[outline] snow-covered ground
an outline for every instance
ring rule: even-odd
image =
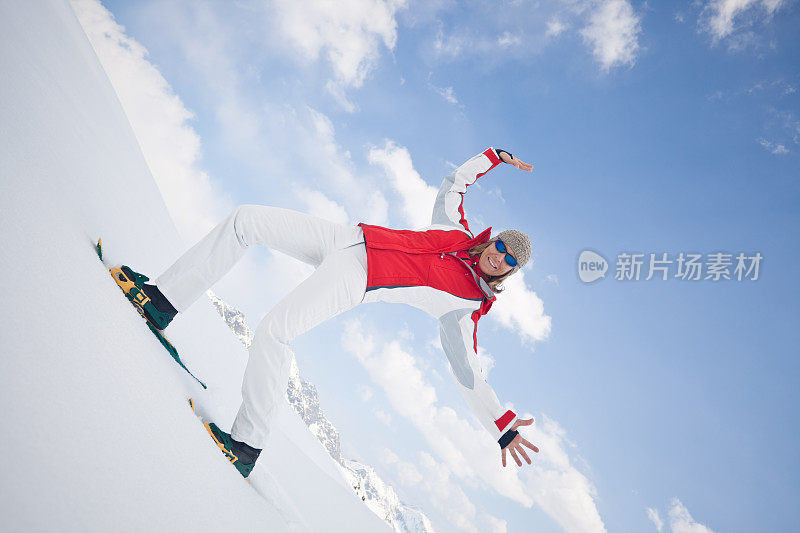
[[[203,298],[167,330],[188,367],[210,386],[203,392],[171,359],[115,285],[93,250],[97,237],[103,237],[106,263],[127,263],[139,272],[157,275],[184,249],[117,98],[71,9],[64,0],[0,2],[0,170],[0,246],[0,287],[3,303],[0,385],[3,403],[2,450],[2,514],[4,531],[290,531],[308,529],[317,531],[386,531],[390,529],[357,498],[336,464],[287,404],[248,485],[215,447],[187,404],[187,397],[194,397],[203,413],[228,428],[238,407],[240,382],[247,354],[208,301]]]

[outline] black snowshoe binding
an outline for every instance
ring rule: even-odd
[[[149,278],[134,271],[128,266],[123,265],[118,267],[112,267],[109,271],[118,285],[140,313],[152,326],[161,331],[165,329],[178,312],[160,291],[157,286],[145,283]]]

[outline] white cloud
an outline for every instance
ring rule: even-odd
[[[366,212],[363,218],[364,222],[376,225],[381,225],[385,226],[388,222],[388,203],[383,193],[378,190],[371,191],[366,199],[366,204],[365,206]]]
[[[479,514],[477,508],[470,500],[456,480],[452,478],[452,473],[448,466],[438,461],[426,452],[419,452],[417,459],[418,466],[414,463],[400,459],[397,455],[388,450],[384,450],[382,457],[384,464],[393,469],[401,484],[408,487],[414,487],[425,495],[428,502],[432,504],[447,521],[451,525],[460,530],[476,533],[484,530],[478,528],[476,522],[480,520],[490,525],[491,531],[505,531],[505,521],[484,513]]]
[[[520,270],[507,279],[503,284],[505,289],[498,297],[487,317],[519,335],[524,342],[540,341],[547,338],[551,329],[551,317],[545,314],[543,302],[536,293],[528,288],[525,282],[526,271]]]
[[[486,193],[489,196],[494,196],[503,204],[507,203],[504,197],[503,198],[502,189],[496,186],[492,188],[487,190]]]
[[[349,223],[349,218],[345,209],[337,203],[327,197],[321,191],[309,189],[295,183],[292,185],[297,197],[306,207],[306,212],[311,215],[344,225]]]
[[[347,86],[360,86],[368,72],[375,66],[381,44],[391,51],[396,46],[397,34],[396,12],[407,4],[402,0],[344,0],[333,3],[322,3],[311,0],[277,0],[273,2],[279,27],[284,35],[294,43],[306,59],[314,60],[323,53],[333,66],[337,79]]]
[[[459,105],[459,102],[452,87],[441,88],[435,86],[431,86],[437,94],[438,94],[449,103],[455,105]]]
[[[488,379],[489,373],[495,365],[495,360],[488,351],[480,346],[478,346],[477,358],[481,367],[481,373],[484,379]]]
[[[392,467],[396,470],[397,475],[401,484],[405,486],[414,486],[423,481],[424,477],[413,463],[403,461],[391,450],[384,448],[379,459],[384,465]]]
[[[770,92],[778,95],[778,97],[794,94],[798,90],[795,86],[788,82],[782,79],[777,79],[772,81],[760,80],[744,90],[743,93],[748,95],[752,95],[763,92]]]
[[[344,95],[344,89],[361,86],[369,72],[377,66],[382,46],[393,51],[397,40],[397,22],[395,17],[398,11],[406,6],[406,0],[341,0],[337,2],[317,2],[313,0],[272,0],[271,5],[274,9],[275,23],[273,27],[284,36],[299,53],[300,58],[305,61],[316,61],[321,54],[331,65],[334,75],[327,88],[344,107],[352,111],[353,105]]]
[[[565,431],[552,420],[544,415],[542,423],[522,430],[527,439],[539,446],[541,452],[532,456],[534,464],[519,470],[501,467],[498,447],[482,427],[462,417],[451,407],[439,405],[437,392],[420,362],[397,341],[377,342],[372,334],[366,331],[361,319],[346,320],[341,340],[343,348],[357,357],[375,383],[382,388],[395,412],[415,426],[442,463],[435,463],[434,458],[418,460],[419,469],[428,472],[428,468],[436,468],[442,479],[446,477],[456,483],[449,474],[470,485],[479,484],[493,488],[497,493],[529,507],[535,503],[568,531],[606,531],[595,505],[595,489],[586,477],[574,467],[565,449]]]
[[[670,508],[668,512],[669,530],[673,533],[714,533],[711,529],[704,525],[697,522],[691,515],[688,510],[679,499],[674,497],[672,498]],[[646,508],[648,518],[652,521],[658,532],[663,530],[664,523],[657,509],[653,508]]]
[[[105,71],[125,111],[152,174],[161,192],[170,214],[182,238],[190,244],[202,237],[233,208],[233,202],[200,166],[201,148],[200,138],[189,123],[194,117],[161,74],[148,60],[147,49],[126,34],[124,28],[115,22],[113,15],[96,0],[72,0],[71,4]]]
[[[641,16],[634,9],[630,0],[562,0],[557,2],[506,2],[501,10],[487,3],[481,4],[459,5],[459,11],[455,12],[456,3],[448,6],[451,17],[439,19],[425,54],[425,60],[435,62],[478,60],[481,69],[542,54],[558,37],[579,34],[603,72],[607,72],[616,67],[634,65],[640,52]]]
[[[408,323],[404,323],[402,328],[398,332],[398,336],[403,339],[411,342],[414,338],[414,334],[409,327]]]
[[[647,508],[646,510],[648,518],[652,521],[656,528],[659,533],[662,529],[664,524],[657,510],[653,508]]]
[[[279,251],[264,249],[249,251],[224,278],[214,286],[214,292],[244,313],[249,324],[254,328],[266,314],[271,302],[276,303],[288,294],[314,271],[314,267]],[[270,276],[264,276],[264,272],[269,272]]]
[[[566,24],[557,19],[553,19],[547,22],[547,26],[546,37],[556,37],[564,32],[568,27]]]
[[[325,86],[327,92],[332,96],[334,100],[345,112],[352,113],[358,110],[358,106],[349,98],[344,88],[339,84],[329,79]]]
[[[441,340],[438,332],[435,336],[429,337],[425,345],[425,346],[428,351],[437,352],[441,351]]]
[[[635,13],[628,0],[605,0],[596,7],[590,17],[588,25],[580,32],[586,42],[591,45],[593,57],[600,63],[602,71],[608,71],[613,67],[623,65],[633,66],[639,49],[638,36],[641,31],[639,18]]]
[[[349,205],[360,213],[363,221],[371,224],[384,225],[388,224],[388,203],[380,190],[370,187],[361,180],[357,179],[353,172],[350,152],[344,149],[336,142],[334,125],[326,115],[311,108],[306,108],[310,114],[312,126],[306,141],[311,145],[305,150],[307,154],[313,154],[309,158],[314,160],[313,164],[318,170],[318,174],[326,178],[318,183],[328,188],[347,199]]]
[[[418,461],[425,476],[421,483],[425,486],[425,490],[434,506],[448,518],[449,523],[464,531],[478,532],[475,522],[477,512],[475,507],[458,484],[451,479],[451,471],[446,464],[438,462],[429,454],[425,452],[420,452]]]
[[[739,88],[726,91],[716,91],[708,97],[708,101],[723,102],[734,102],[744,98],[758,100],[766,110],[766,116],[761,129],[763,135],[754,139],[760,146],[773,155],[784,155],[790,153],[792,145],[800,145],[800,122],[793,112],[779,108],[786,105],[787,97],[796,93],[797,88],[794,82],[786,81],[782,76],[775,79],[760,79]]]
[[[783,144],[772,142],[766,139],[762,138],[758,140],[758,141],[761,146],[771,153],[775,155],[782,155],[790,152]]]
[[[406,148],[398,145],[388,139],[382,149],[372,148],[369,153],[368,159],[371,164],[382,167],[392,187],[401,197],[405,224],[412,229],[422,228],[430,224],[432,211],[438,189],[427,184],[414,169],[410,154]]]
[[[702,29],[709,33],[715,43],[734,34],[740,27],[752,25],[756,18],[763,13],[769,19],[780,8],[785,4],[785,0],[712,0],[706,4],[701,15],[700,25]],[[737,26],[737,22],[744,20],[741,25]],[[738,48],[742,45],[734,45]]]
[[[595,487],[591,483],[572,463],[566,448],[576,446],[566,439],[566,431],[555,421],[543,414],[534,426],[528,439],[539,447],[540,451],[534,459],[534,466],[524,473],[526,488],[540,507],[567,531],[582,532],[598,532],[606,531],[595,502],[597,496]]]
[[[471,39],[465,33],[456,33],[445,35],[441,28],[440,28],[433,43],[433,51],[438,56],[453,58],[460,56]]]
[[[254,77],[259,76],[259,70],[252,62],[252,55],[244,56],[241,51],[252,48],[254,43],[268,49],[280,50],[277,32],[263,37],[242,31],[242,24],[263,17],[276,22],[275,6],[242,8],[230,10],[208,3],[190,3],[151,7],[147,15],[169,21],[169,36],[176,42],[172,46],[181,52],[185,65],[184,70],[202,91],[218,122],[214,129],[218,136],[216,144],[246,175],[259,176],[255,193],[280,201],[288,200],[285,191],[291,192],[293,183],[317,190],[339,205],[352,217],[351,223],[362,221],[382,225],[388,224],[388,203],[380,190],[371,186],[368,177],[358,175],[349,152],[337,143],[335,128],[327,115],[310,107],[283,86],[279,88],[257,82],[258,90],[253,91]]]
[[[789,138],[795,145],[800,145],[800,121],[792,111],[786,111],[774,108],[770,105],[769,110],[772,124],[770,126],[780,132],[779,135]]]
[[[431,45],[430,51],[431,59],[454,61],[478,55],[488,61],[496,62],[500,59],[530,52],[523,44],[527,44],[524,32],[516,33],[505,31],[499,35],[494,37],[486,35],[486,30],[480,26],[486,25],[483,20],[478,27],[468,26],[461,26],[447,34],[440,26]]]
[[[412,354],[404,350],[398,341],[384,342],[379,348],[371,335],[366,333],[359,319],[351,319],[345,323],[345,329],[342,336],[342,345],[345,350],[354,354],[370,375],[373,382],[381,387],[397,414],[410,421],[418,428],[437,452],[459,475],[474,479],[482,469],[486,474],[486,480],[503,494],[527,505],[532,504],[518,479],[509,479],[509,472],[497,468],[497,458],[493,448],[493,443],[484,430],[458,418],[452,408],[439,406],[435,387],[429,381]]]
[[[389,465],[398,462],[399,458],[395,452],[385,447],[380,453],[379,459],[381,463]]]
[[[687,509],[678,498],[672,498],[671,507],[669,511],[669,520],[672,533],[714,533],[711,529],[695,521]]]
[[[379,408],[374,408],[372,411],[378,420],[388,427],[392,429],[392,419],[391,415],[387,413],[383,410]]]
[[[483,514],[482,518],[487,527],[487,531],[491,533],[507,533],[507,521],[487,514]]]
[[[296,141],[307,138],[307,114],[300,114],[283,98],[273,103],[264,97],[264,91],[258,91],[258,97],[249,97],[247,93],[256,84],[261,89],[260,74],[249,58],[242,58],[242,50],[252,50],[253,42],[243,42],[242,20],[231,20],[225,17],[234,10],[222,8],[220,3],[202,2],[144,2],[139,17],[151,24],[161,24],[161,37],[170,39],[168,47],[178,54],[181,73],[189,79],[195,93],[200,93],[211,110],[202,118],[213,125],[214,145],[239,168],[263,176],[262,181],[268,188],[298,165],[291,157],[293,148],[305,149],[307,143]],[[254,10],[247,10],[249,21],[254,19]]]
[[[373,391],[370,387],[360,383],[357,387],[357,392],[361,401],[366,402],[373,397]]]
[[[508,31],[506,31],[497,39],[497,43],[500,47],[505,48],[521,44],[522,40],[519,35],[514,34]]]

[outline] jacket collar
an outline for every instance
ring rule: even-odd
[[[480,288],[484,297],[484,302],[481,307],[481,314],[485,314],[489,309],[492,303],[496,300],[496,296],[489,286],[486,280],[488,276],[481,271],[478,265],[478,256],[470,256],[466,252],[467,260],[463,259],[456,254],[458,253],[450,252],[453,256],[461,260],[468,266],[476,283]],[[492,227],[488,227],[477,236],[463,244],[462,251],[466,251],[474,246],[490,241]],[[488,306],[483,310],[488,301]]]
[[[450,252],[454,257],[465,264],[472,275],[474,280],[481,290],[484,298],[484,303],[486,300],[493,302],[496,298],[496,296],[489,286],[486,280],[482,277],[478,275],[469,261],[459,257],[457,252]],[[487,307],[485,311],[489,311]]]
[[[467,249],[471,248],[476,245],[484,243],[490,240],[491,233],[492,227],[489,227],[472,239],[463,244],[463,249]]]

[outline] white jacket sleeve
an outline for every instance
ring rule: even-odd
[[[509,430],[516,418],[515,413],[502,407],[496,394],[482,375],[475,347],[475,335],[477,324],[472,318],[473,309],[460,309],[446,313],[440,317],[440,335],[443,349],[449,360],[452,372],[460,390],[474,414],[495,440],[499,441]]]
[[[501,162],[494,148],[489,148],[483,152],[471,158],[459,167],[451,174],[444,178],[436,198],[433,210],[431,225],[453,226],[465,231],[472,235],[464,215],[463,204],[463,196],[468,186],[475,182],[481,176],[499,164]]]

